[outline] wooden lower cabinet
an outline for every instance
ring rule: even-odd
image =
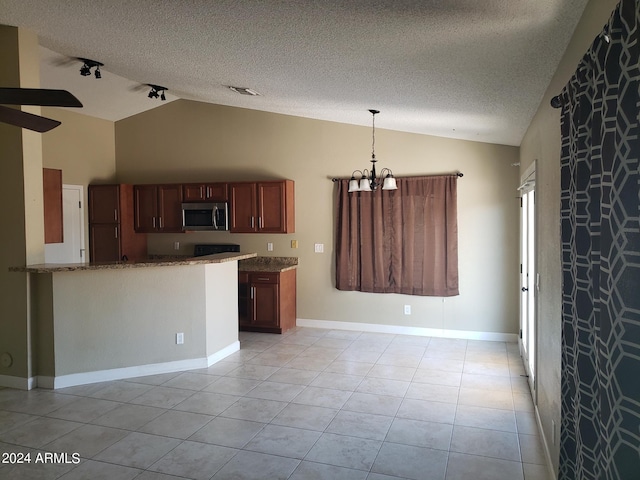
[[[239,327],[241,331],[251,331],[271,333],[282,333],[296,325],[296,269],[279,272],[239,272]]]

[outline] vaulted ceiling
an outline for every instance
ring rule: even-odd
[[[43,87],[68,89],[86,105],[82,113],[115,121],[160,105],[160,100],[147,98],[147,83],[166,86],[168,100],[179,98],[353,124],[370,125],[369,108],[379,109],[376,127],[508,145],[519,145],[579,20],[587,0],[173,0],[44,1],[32,0],[0,0],[0,24],[24,27],[38,33],[42,47],[41,77]],[[78,56],[103,62],[102,79],[80,76]],[[228,86],[249,87],[261,95],[243,96],[231,91]]]

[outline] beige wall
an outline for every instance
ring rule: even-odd
[[[115,123],[81,114],[81,108],[76,112],[58,108],[47,107],[42,109],[43,115],[63,122],[60,126],[42,135],[43,155],[43,164],[45,168],[62,169],[63,184],[80,185],[84,187],[84,205],[87,206],[88,185],[92,183],[109,183],[114,182],[116,177],[115,154]],[[89,246],[89,229],[85,227],[85,245],[88,252]],[[88,208],[84,208],[86,226],[88,223]]]
[[[571,41],[521,145],[521,168],[522,173],[537,158],[536,175],[536,205],[537,249],[539,253],[537,260],[537,269],[540,275],[540,289],[537,300],[537,345],[537,406],[553,463],[557,470],[559,454],[559,443],[552,444],[552,420],[556,426],[555,439],[559,438],[560,413],[561,337],[562,276],[561,271],[560,212],[560,111],[552,108],[549,103],[551,98],[559,93],[574,72],[578,63],[606,22],[618,2],[614,0],[591,0],[587,6]]]
[[[190,362],[191,368],[206,365],[208,357],[218,355],[237,347],[238,338],[237,319],[237,261],[226,263],[64,272],[34,275],[34,296],[39,299],[38,320],[38,344],[40,359],[38,374],[45,385],[60,385],[72,385],[105,380],[105,376],[137,376],[151,368],[160,371],[177,369],[175,362]],[[175,335],[181,331],[184,335],[184,344],[177,345]],[[128,367],[127,371],[113,372]]]
[[[399,176],[445,173],[460,171],[465,175],[458,182],[460,296],[446,299],[427,297],[340,292],[334,288],[334,186],[329,177],[349,177],[353,169],[370,168],[371,128],[180,100],[116,123],[116,169],[120,182],[145,183],[289,178],[296,182],[296,233],[287,235],[233,234],[218,232],[149,236],[149,253],[172,253],[175,240],[181,242],[181,253],[191,253],[194,243],[227,242],[241,243],[243,251],[256,251],[259,255],[296,256],[300,259],[298,274],[298,318],[488,332],[516,333],[518,329],[517,290],[518,255],[517,250],[519,202],[515,197],[519,170],[510,165],[518,161],[518,148],[463,141],[384,130],[384,111],[378,117],[376,133],[376,155],[379,159],[378,168],[389,167]],[[325,254],[314,254],[314,242],[325,244]],[[412,316],[403,315],[403,304],[412,305]],[[290,248],[291,239],[299,240],[299,249]],[[274,242],[274,251],[267,253],[267,242]]]

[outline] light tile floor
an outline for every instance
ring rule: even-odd
[[[0,389],[0,453],[5,463],[30,453],[31,464],[0,463],[0,479],[130,479],[147,480],[194,479],[389,480],[394,479],[439,480],[548,480],[548,475],[517,344],[300,328],[283,335],[241,333],[241,350],[207,369],[66,388],[54,391]],[[35,463],[39,452],[67,453],[70,463]],[[73,464],[71,454],[80,454],[79,464]]]

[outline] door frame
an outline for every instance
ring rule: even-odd
[[[537,220],[535,194],[536,160],[521,175],[521,183],[518,189],[521,203],[520,216],[520,234],[519,238],[520,266],[519,291],[519,323],[520,329],[519,346],[525,370],[535,403],[537,384],[536,380],[537,364],[537,339],[538,323],[537,292],[538,286],[537,259],[538,255],[537,242]]]
[[[65,221],[65,218],[69,218],[69,215],[79,215],[80,219],[79,226],[79,257],[79,263],[87,263],[87,252],[85,244],[85,236],[84,189],[83,185],[62,184],[63,200],[63,225]],[[79,202],[78,208],[74,207],[72,212],[65,209],[66,204],[64,200],[64,191],[77,191]],[[63,240],[63,244],[71,240],[70,232],[64,229]],[[47,244],[45,247],[45,262],[47,255],[46,249],[54,250],[58,244]],[[78,259],[74,259],[73,263],[77,263]]]

